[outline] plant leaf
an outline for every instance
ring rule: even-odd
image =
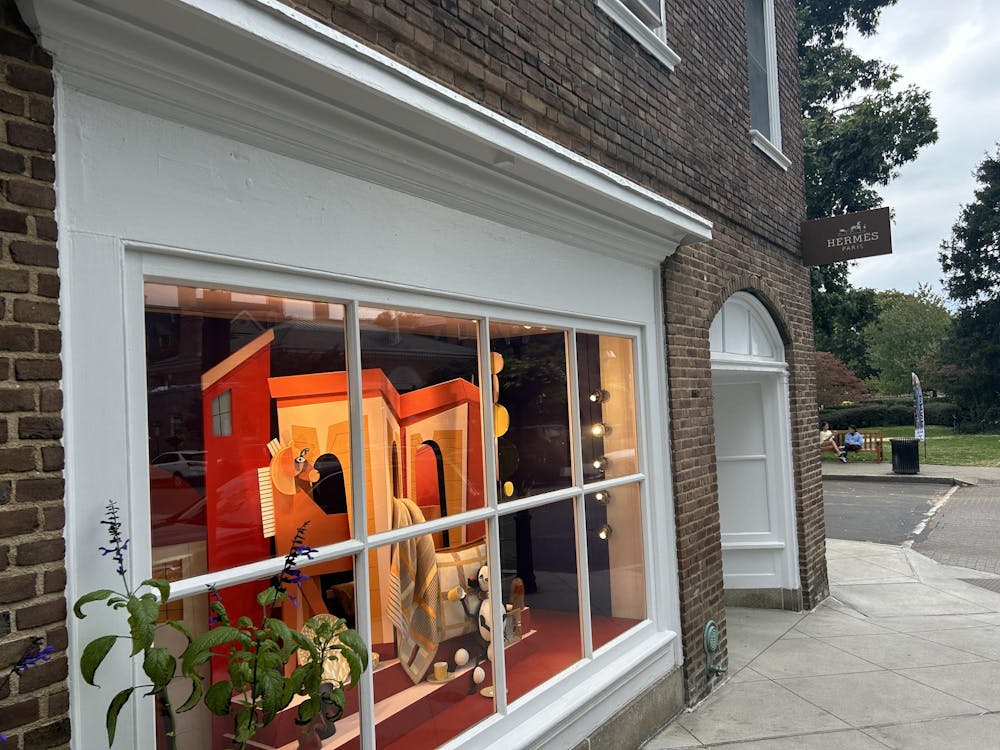
[[[362,665],[360,656],[350,647],[339,648],[341,654],[348,664],[350,671],[350,687],[356,685],[364,668]]]
[[[367,668],[369,661],[369,650],[364,642],[355,630],[348,629],[338,634],[337,638],[339,639],[340,643],[346,646],[356,654],[360,660],[362,671]]]
[[[151,680],[155,689],[160,689],[166,686],[173,677],[176,671],[176,660],[166,648],[156,647],[149,649],[146,653],[143,664],[143,670]]]
[[[159,614],[160,606],[153,594],[145,594],[140,597],[132,597],[128,600],[127,609],[130,615],[128,621],[133,642],[132,656],[152,646],[155,635],[155,627]]]
[[[181,623],[173,620],[167,620],[165,624],[183,634],[190,644],[193,639],[193,637],[189,630]]]
[[[170,584],[168,581],[161,579],[151,579],[143,580],[141,585],[146,585],[151,587],[157,589],[160,595],[160,599],[161,603],[166,603],[170,595]]]
[[[92,602],[106,599],[116,594],[114,590],[102,589],[90,592],[79,598],[74,605],[73,610],[76,618],[83,619],[87,616],[83,614],[82,609],[83,605]]]
[[[204,695],[204,702],[206,706],[214,715],[221,716],[227,715],[230,711],[232,700],[232,684],[227,679],[211,685]]]
[[[123,690],[116,695],[109,704],[106,716],[106,725],[108,736],[109,747],[113,746],[117,723],[120,712],[128,700],[135,689],[134,686]]]
[[[117,640],[117,636],[107,635],[96,639],[90,642],[85,648],[81,657],[81,671],[84,678],[87,683],[96,687],[94,680],[96,671]]]
[[[262,719],[264,725],[269,724],[280,710],[286,706],[282,702],[284,694],[285,681],[281,671],[267,669],[258,675],[258,690],[260,694],[263,715]]]
[[[182,657],[182,670],[187,676],[193,667],[206,661],[210,656],[207,652],[214,648],[230,642],[239,635],[239,630],[231,626],[219,626],[196,637],[189,645]]]
[[[183,713],[197,706],[203,694],[202,680],[199,675],[195,674],[190,677],[192,685],[192,689],[191,693],[185,702],[177,709],[177,713]]]

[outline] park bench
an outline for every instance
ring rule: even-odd
[[[879,463],[883,461],[883,430],[858,430],[862,435],[864,440],[861,452],[871,452],[875,453]],[[844,430],[834,430],[834,438],[839,446],[844,446],[844,437],[848,431]]]

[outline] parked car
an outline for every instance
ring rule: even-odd
[[[180,486],[185,483],[194,486],[203,486],[205,481],[206,455],[205,451],[183,450],[164,452],[152,460],[151,465],[162,472],[171,475],[175,486]]]

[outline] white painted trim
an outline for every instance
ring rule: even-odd
[[[780,154],[782,146],[777,58],[776,28],[774,4],[774,0],[763,0],[764,6],[765,42],[766,46],[768,81],[768,96],[769,116],[771,129],[770,140]]]
[[[56,68],[68,86],[101,98],[191,125],[418,196],[547,237],[570,241],[614,257],[655,266],[680,245],[711,239],[711,221],[490,110],[276,0],[174,0],[157,3],[136,3],[131,0],[19,0],[20,11],[55,59]]]
[[[786,548],[786,544],[782,541],[724,541],[720,544],[723,550],[731,549],[748,550],[782,550]]]
[[[652,29],[656,28],[664,30],[664,24],[662,20],[653,18],[651,12],[648,17],[649,21],[639,18],[637,14],[619,0],[596,0],[598,6],[643,48],[663,64],[671,72],[681,59],[679,55],[670,47],[665,38]]]
[[[758,129],[751,129],[749,132],[751,143],[759,149],[779,166],[782,170],[787,171],[791,165],[791,160],[773,143],[763,134]]]

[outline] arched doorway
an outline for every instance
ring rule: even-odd
[[[712,323],[710,333],[717,470],[724,581],[727,603],[789,609],[801,609],[801,591],[798,573],[788,391],[788,370],[781,336],[767,309],[754,295],[740,291],[729,298]]]

